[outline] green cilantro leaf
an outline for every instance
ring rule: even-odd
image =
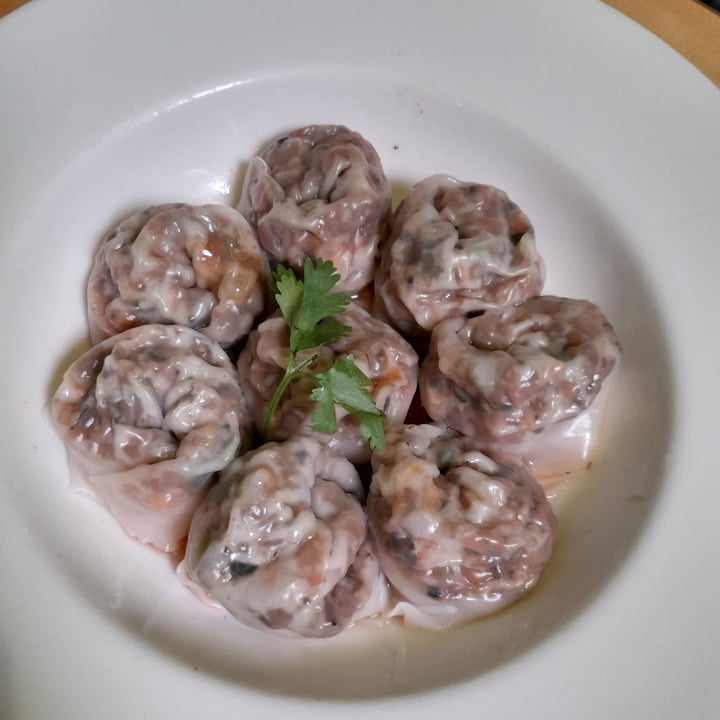
[[[358,418],[362,437],[369,442],[372,449],[382,449],[384,444],[383,427],[384,414],[376,407],[373,397],[367,389],[372,383],[356,366],[351,356],[344,356],[335,360],[334,364],[324,372],[316,373],[315,380],[318,384],[309,397],[319,403],[311,418],[315,429],[325,432],[334,432],[337,427],[334,412],[334,405],[338,404],[351,414]],[[332,419],[329,413],[328,406],[332,407]]]
[[[350,332],[351,328],[333,318],[324,321],[318,325],[308,330],[299,330],[295,333],[293,346],[295,352],[307,349],[318,347],[338,340],[345,336]]]
[[[311,329],[322,320],[343,313],[350,299],[346,293],[329,291],[339,281],[340,277],[331,262],[318,259],[314,266],[310,258],[305,257],[303,268],[304,302],[297,321],[298,327],[304,330]]]
[[[295,326],[297,317],[302,306],[304,293],[303,283],[297,279],[294,273],[289,269],[279,264],[272,273],[271,289],[274,293],[280,309],[289,327]]]
[[[358,412],[354,413],[359,420],[360,431],[362,439],[368,443],[371,449],[376,450],[382,450],[384,447],[384,414],[378,410],[377,413],[370,413]]]
[[[311,417],[311,424],[314,429],[320,432],[333,433],[337,431],[337,425],[335,403],[331,390],[327,385],[322,383],[313,389],[310,395],[310,399],[317,403],[317,407],[313,411]]]
[[[351,298],[344,292],[331,292],[331,288],[338,282],[339,276],[331,263],[318,259],[314,264],[310,258],[305,258],[303,269],[303,280],[299,280],[291,269],[278,264],[272,274],[271,287],[283,315],[290,330],[290,351],[295,354],[301,350],[317,347],[339,339],[349,332],[349,328],[334,320],[321,322],[343,312]]]

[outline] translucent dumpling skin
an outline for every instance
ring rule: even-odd
[[[195,515],[191,528],[184,563],[188,578],[242,623],[259,629],[294,637],[327,637],[337,634],[358,618],[380,611],[386,594],[385,584],[368,544],[366,516],[359,500],[363,490],[353,465],[310,437],[294,437],[282,443],[269,443],[233,461]]]
[[[92,348],[69,367],[52,401],[53,420],[67,446],[73,466],[129,535],[165,551],[176,551],[188,532],[192,514],[207,492],[212,475],[226,466],[247,442],[250,421],[234,367],[222,348],[204,335],[184,326],[143,325],[115,335]]]
[[[402,601],[399,606],[408,623],[439,627],[497,611],[522,596],[535,585],[550,558],[557,522],[543,490],[522,466],[498,463],[477,449],[478,442],[436,424],[407,426],[388,432],[384,451],[373,453],[373,474],[367,507],[371,535],[380,566]]]
[[[541,291],[545,275],[544,263],[536,248],[534,230],[528,218],[505,192],[493,186],[460,181],[447,175],[434,175],[412,186],[392,216],[389,238],[382,246],[380,270],[376,284],[379,303],[395,325],[404,332],[413,335],[426,335],[439,321],[447,318],[523,302]]]
[[[377,153],[371,144],[358,133],[338,125],[313,125],[297,129],[271,143],[260,156],[251,159],[245,179],[238,208],[256,228],[260,243],[271,259],[300,271],[305,257],[331,261],[341,277],[336,289],[355,293],[373,281],[376,248],[385,233],[390,204],[390,188]]]
[[[487,440],[507,438],[545,429],[588,408],[600,391],[603,382],[620,358],[620,348],[615,332],[601,311],[589,301],[540,295],[520,305],[487,312],[475,317],[450,319],[438,325],[432,335],[429,353],[423,364],[420,385],[424,408],[434,420],[446,423],[460,432]]]
[[[149,323],[181,324],[199,330],[224,347],[232,346],[247,334],[265,305],[268,265],[252,229],[240,213],[229,207],[214,205],[165,204],[150,207],[126,219],[104,241],[98,250],[89,280],[87,292],[89,322],[93,340],[97,341],[132,327]]]

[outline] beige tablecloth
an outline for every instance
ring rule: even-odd
[[[708,8],[696,0],[605,0],[608,4],[622,12],[657,35],[696,66],[720,88],[720,14]],[[28,0],[0,0],[0,18],[23,4]]]

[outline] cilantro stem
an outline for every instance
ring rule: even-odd
[[[262,441],[266,441],[269,433],[271,422],[279,404],[287,388],[292,381],[304,375],[303,371],[318,358],[316,354],[296,364],[296,353],[290,352],[287,365],[283,376],[275,390],[271,399],[266,408],[260,428],[260,433]]]
[[[291,356],[291,361],[288,365],[282,378],[275,390],[271,399],[266,408],[260,429],[261,438],[263,442],[267,439],[271,423],[280,401],[287,387],[294,378],[292,366],[294,363],[294,357]]]

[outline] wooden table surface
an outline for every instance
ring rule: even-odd
[[[651,31],[684,56],[720,87],[720,14],[704,5],[697,0],[604,0],[610,5],[631,18]],[[29,1],[27,0],[0,0],[0,18]]]

